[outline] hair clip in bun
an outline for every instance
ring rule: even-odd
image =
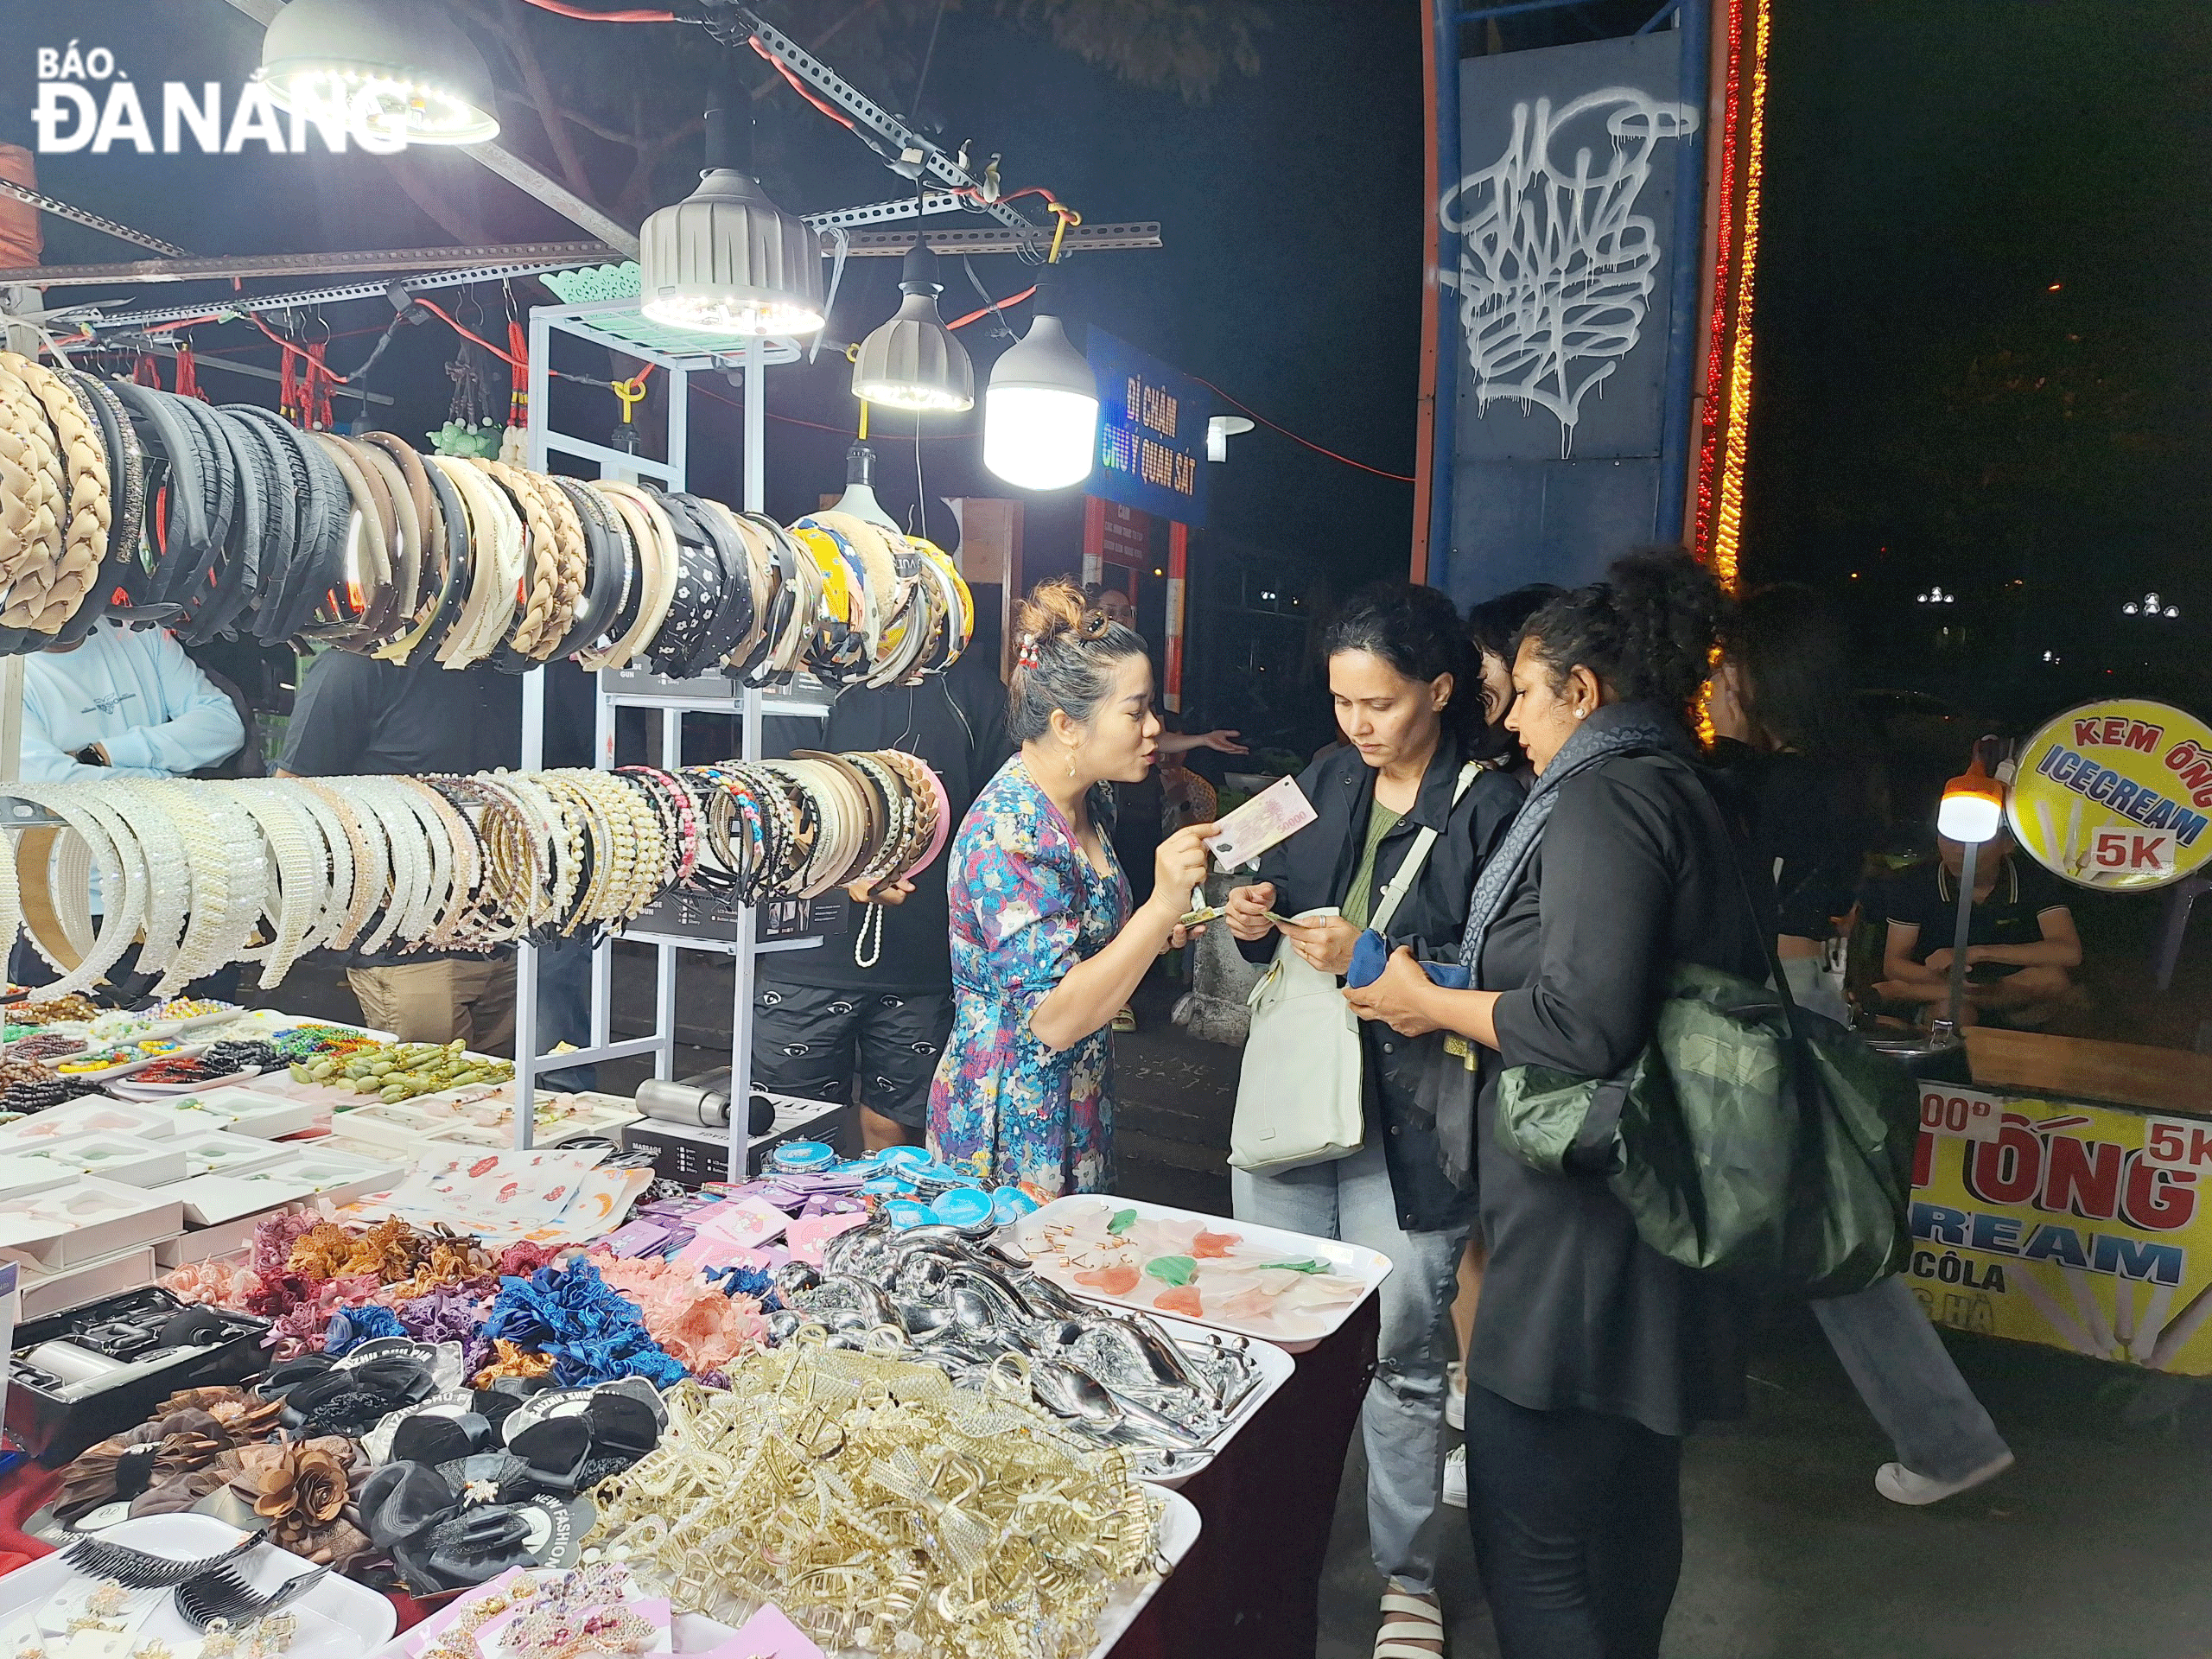
[[[1021,669],[1033,669],[1039,665],[1037,636],[1033,632],[1025,632],[1022,636],[1020,650],[1016,659],[1016,667]]]

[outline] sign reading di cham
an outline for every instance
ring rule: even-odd
[[[1100,406],[1100,462],[1085,486],[1090,493],[1161,518],[1198,529],[1205,524],[1206,467],[1205,438],[1211,403],[1205,388],[1159,360],[1094,327],[1088,331],[1087,358],[1098,383]]]
[[[2212,1172],[2212,1119],[2170,1117],[2105,1106],[1929,1082],[1922,1085],[1922,1120],[1910,1213],[1913,1250],[1906,1281],[1931,1319],[1942,1325],[2178,1373],[2212,1376],[2212,1217],[2202,1201],[2204,1178]]]

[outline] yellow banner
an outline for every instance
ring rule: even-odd
[[[2050,1345],[2094,1357],[2196,1376],[2212,1371],[2212,1217],[2200,1203],[2200,1172],[2212,1166],[2212,1119],[2167,1117],[2124,1109],[1931,1082],[1922,1086],[1922,1122],[1910,1216],[1914,1249],[1907,1280],[1932,1320],[1951,1327]]]

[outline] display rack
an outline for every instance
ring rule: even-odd
[[[690,378],[696,372],[738,375],[742,384],[741,506],[747,512],[765,512],[765,372],[770,365],[799,361],[803,349],[790,340],[753,339],[726,349],[701,349],[701,335],[664,328],[642,317],[638,299],[534,308],[529,318],[527,465],[543,473],[556,453],[597,464],[601,478],[652,480],[673,493],[687,488]],[[539,1053],[538,950],[525,940],[517,950],[515,1119],[518,1149],[533,1144],[535,1081],[540,1072],[652,1055],[658,1078],[674,1077],[678,953],[687,950],[728,955],[734,969],[728,1148],[731,1179],[746,1178],[747,1103],[751,1091],[752,990],[756,958],[764,953],[818,946],[811,936],[761,942],[752,907],[740,906],[728,939],[629,929],[620,937],[652,944],[656,957],[653,1033],[645,1038],[611,1040],[613,937],[601,939],[594,951],[589,1043],[580,1050]],[[550,357],[556,334],[650,362],[667,374],[665,458],[658,460],[555,429],[550,423]],[[763,715],[827,716],[828,694],[804,689],[771,694],[709,677],[683,683],[604,671],[598,676],[593,764],[604,770],[613,766],[616,711],[626,707],[659,711],[660,766],[670,770],[682,764],[682,718],[686,712],[733,714],[740,721],[741,759],[761,760]],[[544,669],[524,676],[521,766],[537,770],[544,754]]]

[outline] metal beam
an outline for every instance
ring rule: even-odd
[[[635,260],[639,257],[640,243],[636,229],[623,225],[536,167],[533,163],[494,142],[465,147],[464,153],[618,251],[624,259]]]
[[[732,22],[752,38],[854,119],[897,151],[919,153],[924,172],[955,190],[976,193],[972,204],[1025,238],[1031,248],[1043,238],[1043,229],[1004,202],[982,200],[982,181],[963,169],[954,157],[866,98],[828,66],[738,0],[710,0],[706,26],[718,39],[730,40],[730,28],[718,22],[717,14],[726,10]]]
[[[188,257],[186,250],[105,217],[44,194],[34,188],[0,176],[0,191],[51,215],[93,229],[116,238],[146,247],[163,255],[175,257]]]
[[[462,152],[620,252],[623,258],[636,259],[640,246],[635,229],[621,224],[520,156],[493,142],[462,147]],[[233,7],[266,28],[282,10],[283,0],[228,0]]]
[[[609,263],[620,259],[620,251],[604,243],[529,243],[478,247],[348,251],[319,253],[235,255],[121,262],[108,264],[0,270],[0,283],[62,287],[91,285],[437,270],[460,266],[492,268],[533,265],[546,268]]]
[[[346,302],[387,298],[393,286],[410,294],[574,268],[574,262],[554,261],[535,265],[474,267],[403,277],[391,283],[369,282],[327,287],[311,290],[257,296],[226,295],[206,302],[103,315],[95,304],[56,309],[41,315],[64,317],[94,330],[141,327],[201,316],[272,313]]]
[[[1159,248],[1163,245],[1159,221],[1136,221],[1116,224],[1086,225],[1068,230],[1063,242],[1063,257],[1077,251]],[[939,253],[1002,254],[1027,252],[1033,245],[1030,241],[996,226],[927,230],[926,236],[931,247]],[[849,252],[851,257],[895,257],[904,255],[912,245],[912,232],[862,232],[851,235]]]
[[[803,215],[804,223],[818,232],[917,217],[916,197],[907,196],[862,206]],[[921,197],[921,213],[931,215],[963,210],[970,204],[952,192],[928,192]]]

